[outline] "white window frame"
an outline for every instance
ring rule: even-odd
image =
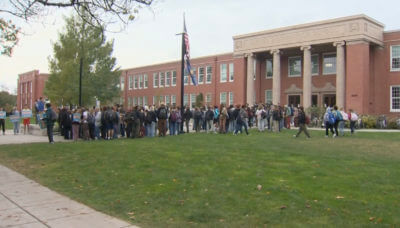
[[[398,68],[393,68],[393,47],[398,47],[400,50],[400,45],[391,45],[390,48],[390,71],[392,72],[396,72],[400,71],[400,67]],[[400,56],[399,57],[400,59]]]
[[[206,103],[209,104],[211,103],[212,98],[212,94],[211,93],[207,93],[206,96]]]
[[[170,98],[170,97],[171,96],[167,95],[165,97],[165,103],[166,105],[170,104],[170,100],[171,102]]]
[[[149,75],[145,74],[143,76],[144,83],[143,81],[143,88],[146,89],[148,88],[148,76]]]
[[[138,102],[137,98],[138,97],[133,97],[133,107],[137,105],[137,100]]]
[[[211,84],[212,82],[212,76],[213,72],[212,74],[213,70],[212,72],[212,66],[206,66],[206,73],[205,71],[206,75],[206,80],[205,84]],[[211,72],[209,73],[208,74],[208,69],[211,69]],[[208,77],[210,74],[210,81],[208,81]]]
[[[186,86],[190,84],[190,77],[188,72],[186,71],[188,70],[184,70],[184,86]]]
[[[288,77],[301,77],[302,73],[302,64],[303,62],[301,56],[290,56],[292,57],[288,57]],[[293,59],[300,59],[300,72],[299,74],[291,75],[290,68],[290,60]]]
[[[185,106],[189,105],[189,95],[188,94],[184,94],[184,106]]]
[[[120,78],[120,87],[121,91],[124,91],[125,83],[125,77],[123,76],[121,77]]]
[[[266,59],[265,62],[265,78],[268,79],[272,79],[273,77],[273,59]],[[271,76],[268,76],[268,61],[269,61],[271,62],[272,74]]]
[[[139,83],[138,75],[136,75],[132,78],[134,78],[134,89],[138,89]]]
[[[234,105],[234,93],[233,92],[229,92],[228,103],[229,107],[231,105]]]
[[[206,71],[205,67],[199,67],[198,70],[198,84],[204,84],[205,77],[206,73],[205,75],[205,69]],[[200,80],[201,74],[202,76],[202,80]],[[203,72],[202,74],[201,72],[201,68]]]
[[[227,93],[225,92],[221,92],[220,94],[219,105],[224,104],[226,105],[227,104],[226,100],[227,102]],[[225,101],[223,104],[222,100],[222,97],[223,93],[225,96]]]
[[[390,112],[400,112],[400,109],[393,109],[393,92],[392,94],[393,87],[399,87],[400,90],[400,85],[393,85],[391,86],[390,87]],[[399,98],[400,100],[400,97]]]
[[[190,94],[190,108],[194,108],[196,104],[196,99],[197,95],[195,94]]]
[[[153,73],[153,88],[158,88],[158,73]]]
[[[164,87],[165,81],[165,73],[163,72],[159,72],[159,85],[160,89],[162,87]]]
[[[142,89],[144,84],[143,81],[143,75],[138,75],[139,81],[139,89]]]
[[[312,76],[318,76],[319,74],[320,67],[319,66],[319,54],[312,54],[311,57],[311,72]],[[315,73],[312,72],[313,63],[312,62],[312,57],[315,57],[313,56],[317,56],[317,72]]]
[[[148,101],[147,96],[143,96],[143,100],[142,98],[143,103],[143,107],[148,105]]]
[[[336,75],[337,73],[337,67],[333,68],[335,69],[335,72],[333,73],[329,72],[327,73],[323,70],[325,69],[324,64],[325,66],[324,62],[325,56],[330,55],[335,55],[336,57],[336,63],[334,64],[337,64],[337,53],[335,52],[331,52],[329,53],[323,53],[322,66],[323,75]]]
[[[133,77],[134,76],[130,75],[128,77],[128,85],[129,83],[128,87],[129,86],[128,90],[132,90],[133,88]]]
[[[228,67],[226,63],[221,63],[220,66],[220,83],[224,83],[227,82],[228,78]],[[223,71],[223,67],[225,66],[225,71]]]
[[[171,76],[171,86],[176,86],[177,80],[177,73],[174,69],[174,71],[172,71]]]
[[[153,96],[153,100],[152,101],[153,105],[156,105],[157,96]]]
[[[171,73],[172,72],[168,71],[166,72],[165,73],[165,87],[169,87],[171,83]]]
[[[234,80],[234,63],[229,63],[228,66],[228,78],[229,82],[233,82]]]
[[[176,107],[176,95],[171,95],[171,105],[175,105]]]
[[[265,98],[264,96],[265,100],[265,103],[269,103],[268,102],[272,103],[273,99],[273,95],[272,90],[265,90]],[[271,94],[271,98],[269,101],[267,98],[267,92],[270,92]]]

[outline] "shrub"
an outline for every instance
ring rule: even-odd
[[[369,129],[370,128],[376,128],[377,124],[376,125],[377,121],[377,117],[375,116],[370,115],[366,115],[361,117],[362,127],[365,128]]]

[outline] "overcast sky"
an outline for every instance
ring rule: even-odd
[[[232,36],[240,34],[323,20],[358,14],[365,14],[386,25],[385,30],[396,30],[400,29],[399,11],[400,7],[400,0],[387,0],[383,1],[369,0],[337,0],[333,1],[313,0],[268,0],[158,0],[151,10],[147,9],[141,10],[138,18],[123,33],[108,33],[106,38],[115,40],[114,47],[114,55],[117,59],[117,63],[122,69],[180,59],[180,38],[174,34],[182,31],[183,23],[183,13],[186,13],[186,22],[191,44],[191,57],[195,58],[201,56],[229,52],[233,52],[233,45]],[[41,18],[42,23],[19,24],[27,35],[21,35],[19,44],[15,47],[12,57],[0,56],[0,89],[5,86],[14,91],[17,85],[18,74],[37,69],[41,72],[48,73],[48,59],[52,54],[52,44],[57,41],[58,33],[64,28],[64,22],[61,15],[69,13],[66,11],[55,10],[49,17]]]

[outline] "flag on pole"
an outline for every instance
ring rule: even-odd
[[[193,84],[197,86],[197,80],[196,75],[194,75],[192,68],[191,70],[190,55],[190,51],[189,38],[186,27],[185,18],[184,19],[184,35],[185,53],[184,57],[185,59],[185,70],[190,76]]]

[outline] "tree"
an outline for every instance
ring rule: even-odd
[[[10,56],[13,48],[17,43],[20,30],[11,20],[5,20],[3,15],[7,14],[12,16],[18,18],[28,21],[35,17],[45,16],[50,8],[73,8],[78,15],[88,23],[102,30],[107,30],[108,25],[112,24],[116,24],[120,25],[120,30],[124,29],[129,23],[135,19],[140,9],[144,6],[150,6],[153,2],[153,0],[1,0],[3,4],[0,7],[0,53]]]
[[[92,105],[95,101],[95,97],[103,103],[110,102],[114,98],[120,95],[120,90],[118,87],[120,74],[119,69],[115,69],[116,59],[111,56],[113,49],[113,41],[109,42],[105,42],[104,32],[99,28],[92,26],[80,17],[73,16],[66,19],[65,33],[60,33],[58,42],[53,45],[54,56],[49,59],[50,75],[45,88],[45,93],[53,103],[60,104],[78,104],[79,94],[79,76],[80,66],[82,63],[82,105]]]
[[[196,107],[201,107],[203,106],[204,98],[203,94],[201,93],[199,93],[196,97],[196,104],[195,102]]]
[[[6,91],[0,91],[0,107],[3,107],[5,111],[10,112],[12,109],[12,107],[16,106],[17,96],[15,95],[13,95]]]

